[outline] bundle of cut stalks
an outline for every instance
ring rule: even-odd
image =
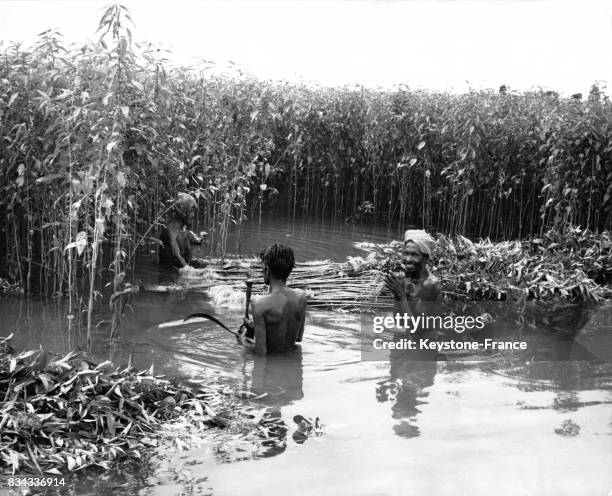
[[[369,264],[371,260],[354,257],[343,263],[325,260],[297,263],[289,278],[288,285],[293,288],[305,290],[309,295],[309,306],[325,308],[350,309],[365,311],[378,307],[392,307],[393,300],[389,292],[383,292],[383,273]],[[265,294],[267,289],[261,276],[261,263],[253,258],[245,260],[236,260],[223,263],[219,260],[212,260],[209,268],[215,270],[218,276],[214,285],[207,290],[215,306],[223,306],[231,308],[243,308],[245,284],[247,279],[253,282],[253,299]]]
[[[444,297],[457,300],[505,300],[522,301],[526,299],[544,301],[600,302],[612,296],[612,292],[606,284],[612,280],[612,235],[606,231],[598,235],[576,228],[561,234],[551,230],[540,238],[531,238],[525,241],[507,241],[495,243],[488,239],[474,242],[462,236],[451,237],[439,235],[434,253],[428,265],[431,272],[441,281]],[[316,307],[362,311],[392,307],[392,296],[382,283],[384,272],[402,272],[401,242],[392,242],[388,244],[356,243],[356,247],[368,253],[366,257],[348,257],[344,263],[325,260],[297,264],[288,281],[290,287],[302,289],[310,294],[309,304]],[[215,259],[210,267],[218,276],[214,283],[222,285],[222,289],[211,289],[215,305],[241,308],[246,278],[254,281],[253,292],[255,296],[265,293],[266,289],[261,278],[251,276],[261,274],[261,263],[255,259],[224,262]]]
[[[8,344],[9,337],[0,339],[0,461],[6,475],[24,472],[59,475],[64,471],[78,470],[92,466],[107,468],[116,460],[126,457],[140,458],[146,450],[160,446],[182,449],[189,448],[205,433],[208,437],[220,428],[231,432],[232,439],[251,442],[253,451],[258,449],[257,442],[285,444],[283,421],[256,410],[237,398],[229,386],[216,383],[186,386],[153,374],[153,367],[147,371],[138,371],[131,367],[119,370],[109,362],[97,364],[81,353],[71,352],[61,358],[53,359],[43,350],[15,353]]]

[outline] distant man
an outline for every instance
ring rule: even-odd
[[[306,305],[308,297],[303,290],[287,288],[286,281],[294,267],[295,263],[294,254],[290,247],[280,244],[270,245],[262,254],[264,283],[270,286],[269,294],[251,302],[250,309],[253,319],[255,343],[249,343],[242,334],[239,341],[258,354],[282,353],[291,351],[295,349],[296,343],[301,342],[304,330]]]
[[[166,226],[162,231],[160,237],[162,244],[160,248],[159,259],[160,264],[169,267],[182,268],[188,265],[198,268],[206,266],[205,262],[199,259],[193,257],[192,244],[201,244],[202,240],[189,230],[194,220],[197,204],[195,199],[191,195],[184,193],[178,193],[176,200],[173,207],[170,211],[169,217]]]
[[[426,264],[432,254],[435,244],[433,237],[423,230],[407,230],[404,235],[404,242],[402,250],[405,275],[400,277],[393,274],[386,274],[384,283],[393,295],[395,301],[394,308],[395,313],[416,315],[425,310],[423,302],[433,302],[438,300],[441,294],[441,287],[437,278],[429,273]]]

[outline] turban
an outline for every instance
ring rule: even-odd
[[[426,257],[431,257],[435,244],[434,238],[424,230],[407,230],[404,234],[404,243],[410,242],[414,243],[422,254],[428,256]]]
[[[174,209],[179,215],[185,219],[189,217],[192,208],[196,208],[197,204],[196,200],[190,195],[186,193],[177,193]]]

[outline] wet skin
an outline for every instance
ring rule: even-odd
[[[430,274],[426,266],[427,258],[418,248],[415,243],[410,242],[405,243],[402,251],[403,257],[403,262],[407,272],[406,276],[399,277],[394,274],[386,274],[384,280],[385,284],[394,296],[395,302],[394,309],[396,313],[419,314],[423,309],[419,302],[432,302],[437,300],[441,294],[441,288],[438,279],[434,276]]]
[[[202,244],[189,229],[193,223],[195,218],[196,204],[189,205],[181,205],[180,211],[175,212],[173,216],[162,231],[160,238],[163,244],[160,250],[160,264],[171,267],[180,268],[190,265],[197,268],[204,265],[193,257],[192,244]]]
[[[268,269],[264,266],[263,273],[265,283],[270,285],[270,293],[252,302],[250,306],[255,332],[255,345],[243,342],[256,353],[262,355],[269,353],[282,353],[294,350],[297,342],[301,342],[304,330],[306,304],[308,297],[304,291],[287,288],[285,281],[277,279],[271,276]]]

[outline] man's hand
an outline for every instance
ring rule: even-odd
[[[237,339],[238,343],[250,349],[254,344],[255,340],[247,336],[254,333],[249,333],[249,330],[254,328],[253,321],[246,318],[244,318],[243,323],[238,330],[238,334]]]
[[[404,283],[403,279],[398,277],[393,274],[387,273],[384,277],[384,282],[387,288],[393,293],[394,299],[399,300],[403,297],[407,297],[404,287]]]
[[[412,280],[408,279],[407,279],[405,280],[404,281],[404,291],[408,300],[413,300],[417,298],[419,290],[418,292],[417,286]]]
[[[206,240],[204,239],[207,234],[205,231],[201,231],[199,235],[188,229],[187,234],[190,243],[195,245],[199,245],[206,244]]]

